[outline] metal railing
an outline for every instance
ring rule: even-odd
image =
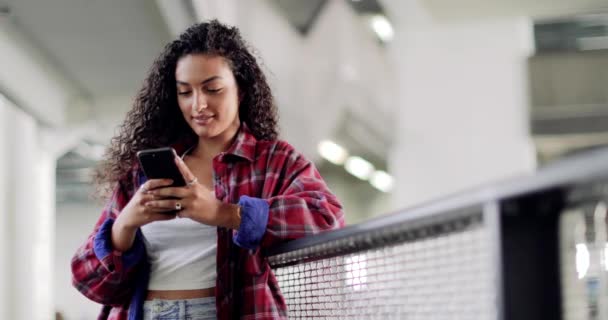
[[[289,318],[344,319],[580,319],[608,319],[608,252],[605,199],[608,198],[608,148],[573,157],[541,169],[535,174],[456,195],[357,225],[286,243],[267,252],[268,259],[275,273],[289,309]]]

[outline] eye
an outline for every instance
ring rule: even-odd
[[[191,92],[192,91],[181,91],[183,92],[178,92],[178,95],[183,96],[189,95]]]
[[[221,88],[206,88],[206,91],[213,94],[218,93],[223,89]]]

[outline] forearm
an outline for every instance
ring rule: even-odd
[[[133,245],[136,236],[137,228],[126,226],[119,217],[115,222],[112,227],[112,245],[114,249],[121,252],[125,252],[130,249]]]

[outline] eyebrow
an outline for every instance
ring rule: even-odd
[[[220,79],[223,77],[219,76],[213,76],[201,82],[201,84],[205,84],[214,80]],[[177,80],[177,82],[176,80],[177,85],[190,85],[189,83]]]

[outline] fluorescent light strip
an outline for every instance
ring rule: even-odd
[[[351,156],[346,160],[345,167],[346,171],[358,178],[362,180],[368,180],[374,171],[374,167],[371,163],[364,159],[360,157],[355,156]]]
[[[394,35],[394,31],[392,25],[384,15],[373,15],[370,19],[370,23],[371,27],[381,40],[385,42],[389,42],[393,39]]]
[[[345,161],[348,156],[347,150],[341,146],[329,140],[324,140],[319,143],[318,147],[318,151],[321,156],[328,161],[337,165],[342,165]]]
[[[374,167],[369,161],[357,156],[348,156],[348,151],[343,147],[330,140],[323,140],[318,145],[318,152],[323,158],[332,163],[338,165],[344,165],[345,170],[352,175],[360,179],[365,181],[369,180],[370,184],[375,188],[382,192],[390,192],[394,185],[394,178],[386,172],[381,170],[376,171]]]
[[[578,275],[578,279],[583,279],[586,275],[589,269],[590,265],[590,254],[587,247],[585,243],[577,243],[575,247],[576,247],[576,254],[575,258],[576,262],[576,270]]]
[[[394,181],[393,177],[386,172],[381,170],[378,170],[373,173],[370,179],[370,184],[376,188],[377,189],[383,192],[389,192],[393,189]]]

